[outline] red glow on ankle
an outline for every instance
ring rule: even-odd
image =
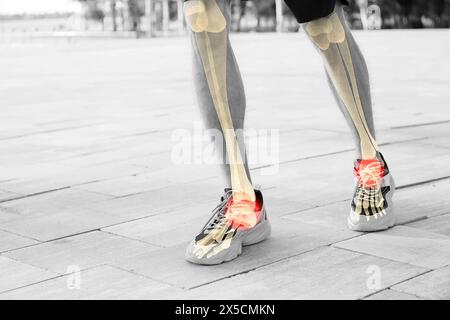
[[[234,215],[232,219],[233,228],[237,229],[239,227],[245,228],[247,229],[252,228],[256,225],[259,220],[259,217],[261,213],[262,204],[258,199],[254,202],[246,200],[242,200],[236,203],[232,197],[227,205],[226,212],[226,216]],[[233,211],[240,211],[238,210],[247,211],[246,213],[242,214],[233,214]]]
[[[355,171],[355,175],[358,179],[358,181],[362,186],[366,188],[370,188],[378,186],[379,182],[384,175],[384,168],[382,163],[377,159],[364,159],[362,160],[358,160],[356,166],[354,170]]]

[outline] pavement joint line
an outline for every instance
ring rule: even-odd
[[[323,245],[304,251],[303,252],[292,255],[267,263],[242,271],[241,272],[224,277],[199,285],[192,287],[188,288],[188,290],[192,290],[201,287],[220,281],[244,274],[246,274],[257,270],[261,268],[285,261],[314,251],[319,250],[323,248],[332,247],[333,243],[328,243],[330,244]],[[344,240],[339,241],[339,242],[349,240],[360,236],[362,235],[356,235],[347,238]]]
[[[27,134],[13,136],[0,138],[0,141],[11,140],[19,139],[27,137],[39,135],[44,134],[53,133],[57,132],[75,130],[80,129],[88,127],[96,126],[96,124],[92,124],[90,125],[86,125],[70,127],[65,128],[53,129],[45,130],[41,131],[31,132]]]
[[[400,190],[410,188],[422,185],[445,180],[450,179],[450,176],[445,176],[443,177],[442,177],[431,179],[426,180],[414,183],[399,186],[395,189]]]
[[[100,232],[105,233],[126,239],[127,239],[154,246],[162,249],[167,247],[162,246],[144,241],[139,239],[131,238],[130,237],[103,230],[103,228],[109,228],[114,226],[147,218],[152,216],[145,216],[147,217],[142,217],[122,222],[100,227],[99,228],[91,229],[84,231],[63,236],[46,240],[41,240],[33,238],[19,234],[14,233],[13,234],[31,239],[39,242],[36,243],[17,248],[7,250],[0,253],[0,254],[12,252],[27,248],[38,246],[43,244],[47,244],[52,242],[82,235],[96,232]],[[13,233],[11,232],[6,230],[0,229],[1,230],[6,232]],[[159,214],[153,216],[155,216],[165,213],[161,213]]]
[[[79,185],[73,185],[75,186],[71,186],[71,190],[72,189],[80,191],[87,192],[103,196],[108,197],[110,197],[111,198],[103,201],[105,201],[117,199],[119,197],[110,194],[104,193],[103,192],[90,190],[84,189]]]
[[[280,161],[277,165],[288,164],[288,163],[299,162],[305,160],[320,158],[338,154],[346,153],[355,150],[355,148],[348,148],[350,149],[345,149],[333,152],[303,157],[284,161]],[[428,137],[421,137],[419,138],[414,138],[402,140],[391,142],[385,142],[378,145],[380,146],[386,146],[412,142],[424,140],[428,140],[430,138]],[[272,167],[274,165],[270,164],[268,165],[264,165],[256,167],[250,168],[250,171],[255,170]]]
[[[36,239],[32,239],[38,241],[40,242],[36,243],[12,249],[9,249],[4,251],[0,251],[0,256],[7,253],[13,252],[17,250],[24,249],[32,247],[45,243],[46,242],[42,242]],[[31,239],[33,238],[29,238]]]
[[[39,243],[23,247],[21,248],[32,247],[37,245],[70,237],[87,233],[96,231],[100,231],[104,232],[103,228],[107,228],[130,222],[136,221],[168,213],[168,211],[164,211],[153,215],[148,215],[129,220],[124,221],[101,227],[85,231],[78,233],[72,234],[57,238],[51,239],[44,241],[27,236],[24,236],[20,234],[15,234],[27,238],[38,241]],[[285,214],[279,217],[282,219],[289,219],[288,217],[299,213],[318,208],[334,204],[336,203],[350,201],[351,199],[347,198],[347,199],[335,201],[328,203],[317,205],[297,211]],[[445,180],[450,178],[450,176],[434,179],[420,182],[408,185],[402,186],[397,187],[397,191],[398,190],[414,187],[433,182]],[[63,190],[71,188],[71,186],[62,188],[46,191],[17,198],[3,201],[0,201],[0,203],[4,203],[9,201],[18,200],[29,197],[48,193],[56,191]],[[396,225],[407,225],[407,224],[427,219],[429,217],[425,216],[411,221]],[[128,197],[131,195],[126,196],[116,197],[114,198],[108,200],[110,200]],[[3,251],[8,252],[21,249],[20,248]],[[157,246],[157,245],[150,243],[144,241],[144,243]],[[1,229],[4,231],[11,233],[10,231]],[[138,239],[129,238],[135,240],[140,240]],[[446,212],[441,215],[447,214]],[[206,201],[201,203],[206,203]]]
[[[142,136],[154,134],[161,133],[171,132],[177,128],[170,128],[168,129],[162,129],[154,130],[143,132],[139,132],[131,134],[127,134],[123,135],[113,136],[110,138],[111,140],[120,139],[124,139]]]
[[[341,240],[335,243],[331,244],[331,246],[335,249],[342,250],[346,251],[365,256],[368,256],[393,262],[402,264],[417,268],[420,268],[428,271],[423,272],[425,273],[439,269],[443,268],[441,267],[436,269],[432,269],[425,267],[412,264],[408,262],[404,262],[391,259],[392,258],[387,258],[364,252],[360,252],[355,250],[340,247],[336,246],[335,245],[340,243],[346,241],[361,237],[369,234],[373,234],[373,232],[364,232],[364,233],[358,236],[348,239]],[[412,277],[413,278],[416,276]]]
[[[37,243],[17,248],[7,250],[0,253],[0,255],[6,253],[8,253],[21,250],[21,249],[30,248],[41,245],[50,243],[56,241],[65,239],[94,232],[101,231],[100,229],[93,229],[81,232],[63,236],[62,237],[54,238],[46,240],[42,240],[31,238],[29,238],[37,241],[40,243]]]
[[[91,183],[99,182],[109,180],[109,179],[102,180],[96,179],[98,180],[93,180],[59,188],[48,190],[27,195],[12,198],[0,201],[0,203],[3,203],[11,201],[39,195],[69,188],[82,186]],[[355,150],[353,149],[346,149],[334,152],[305,157],[296,159],[289,160],[279,163],[279,165],[289,163],[305,160],[317,158],[326,157],[332,155],[344,153]],[[428,139],[428,136],[423,138],[418,138],[410,139],[394,142],[387,142],[379,145],[388,145],[404,143]],[[150,191],[163,189],[167,187],[158,188],[151,190],[145,191],[119,196],[112,196],[115,198],[122,198],[140,194]],[[250,169],[251,171],[269,167],[273,165],[268,165],[264,166],[256,167]],[[204,177],[204,178],[192,181],[193,182],[207,180],[214,178],[215,177]],[[439,178],[437,181],[445,179],[450,178],[450,176]],[[396,189],[401,189],[409,186],[400,186]],[[422,184],[421,182],[416,185]],[[429,182],[435,182],[430,180]],[[422,183],[427,183],[426,181]],[[342,201],[349,200],[347,199]],[[413,186],[413,184],[410,185]]]
[[[223,280],[234,277],[239,275],[246,274],[264,267],[284,261],[322,248],[330,247],[334,244],[330,242],[330,244],[319,246],[303,252],[285,257],[280,259],[251,268],[238,273],[227,276],[195,286],[186,288],[187,287],[179,287],[170,283],[142,274],[133,270],[129,270],[115,265],[111,265],[107,263],[88,267],[80,271],[84,271],[101,266],[102,265],[106,265],[137,275],[142,276],[151,280],[164,284],[168,285],[172,287],[186,291],[192,290],[207,285]],[[110,232],[106,232],[100,229],[96,230],[92,230],[85,232],[71,235],[55,239],[44,241],[43,242],[27,246],[6,251],[1,253],[0,256],[4,253],[11,252],[24,248],[33,247],[38,245],[52,242],[58,240],[75,236],[89,233],[97,231],[106,233],[111,234]],[[40,269],[54,273],[59,275],[59,276],[38,282],[38,283],[43,282],[56,278],[65,276],[66,274],[57,273],[51,270],[47,269],[21,261],[9,256],[4,256],[7,258],[22,263],[27,264]],[[147,244],[154,245],[149,243],[117,234],[113,234],[113,235]],[[362,235],[357,235],[348,238],[343,241],[355,238]],[[37,283],[24,286],[25,287],[32,285]],[[168,248],[166,247],[162,247],[161,249]],[[13,290],[20,289],[18,288],[12,289]],[[5,292],[1,292],[1,294]]]
[[[21,286],[3,291],[0,291],[0,299],[3,294],[6,294],[11,292],[17,290],[25,288],[42,283],[47,282],[47,281],[57,279],[65,276],[66,275],[55,274],[55,276],[53,277],[48,278],[44,280],[39,280],[41,281],[34,282]]]
[[[289,256],[267,263],[251,268],[242,271],[231,275],[219,278],[215,280],[209,281],[205,283],[191,287],[185,289],[189,290],[192,290],[209,285],[213,283],[232,278],[240,275],[249,273],[257,270],[264,267],[269,266],[298,256],[323,248],[325,248],[329,245],[323,245],[294,255]]]
[[[100,154],[109,152],[114,151],[119,151],[124,148],[126,148],[127,147],[122,147],[116,148],[110,147],[110,148],[92,151],[85,151],[80,153],[68,155],[53,162],[57,162],[66,161],[72,159],[82,158],[82,157]],[[159,151],[157,152],[152,152],[127,158],[128,159],[135,159],[144,157],[148,156],[164,154],[165,153],[170,154],[170,151]],[[95,167],[96,165],[100,165],[106,163],[112,163],[116,161],[115,159],[114,161],[110,161],[99,164],[89,166],[91,167]]]
[[[432,219],[427,216],[422,216],[424,217],[419,217],[413,220],[407,222],[401,223],[397,223],[392,227],[388,229],[379,231],[377,232],[362,232],[358,235],[354,237],[355,238],[358,238],[366,235],[375,234],[389,230],[390,230],[398,226],[405,226],[412,229],[421,230],[417,228],[407,226],[408,224],[411,223],[424,220],[430,219]],[[349,240],[354,238],[347,239],[341,240],[331,244],[330,246],[333,246],[340,243]],[[337,248],[357,253],[361,252],[350,249],[338,247]],[[442,236],[442,234],[430,231],[427,231],[441,236]],[[362,253],[367,255],[376,256],[366,253]],[[384,259],[390,260],[392,259],[385,258]],[[395,261],[397,260],[393,260],[391,261]]]
[[[428,216],[424,219],[419,219],[416,221],[412,221],[407,223],[412,223],[423,220],[430,219],[430,220],[433,219],[441,217],[448,215],[450,215],[450,211],[447,212],[446,212],[436,215],[432,216]]]
[[[22,199],[36,196],[62,190],[69,189],[72,187],[70,186],[66,186],[58,188],[55,189],[47,190],[39,192],[21,196],[13,198],[0,201],[0,204],[8,202]]]
[[[0,204],[12,201],[19,200],[30,197],[38,196],[44,194],[50,193],[62,190],[69,189],[79,190],[86,191],[106,196],[108,196],[112,197],[110,200],[117,198],[119,198],[109,194],[100,193],[95,191],[86,190],[78,187],[87,184],[104,181],[108,180],[109,179],[101,180],[97,180],[99,179],[80,183],[62,187],[43,191],[29,194],[12,198],[7,199],[0,201]]]
[[[2,253],[1,255],[0,253],[0,257],[3,257],[7,259],[12,260],[21,264],[27,265],[38,269],[44,271],[55,274],[56,275],[60,275],[60,273],[56,272],[44,267],[36,265],[32,263],[22,261],[14,257],[9,256],[5,255]]]
[[[31,283],[15,288],[0,292],[0,301],[1,299],[1,295],[17,290],[33,286],[38,284],[47,282],[53,280],[65,277],[71,274],[66,273],[62,274],[54,272],[50,270],[46,270],[48,271],[55,274],[55,276],[46,279]],[[106,264],[98,264],[100,265],[91,266],[84,269],[80,269],[79,273],[80,272],[87,271],[98,268],[99,267],[106,266],[110,266]],[[20,261],[16,260],[14,260],[23,263],[25,263]],[[44,269],[37,267],[42,270]],[[115,266],[111,266],[109,267],[113,267]]]
[[[400,190],[412,188],[417,187],[435,182],[439,182],[445,180],[450,179],[450,176],[443,176],[445,177],[441,177],[433,179],[421,181],[414,183],[405,185],[401,185],[396,187],[396,190]],[[315,205],[311,207],[302,209],[297,211],[281,215],[280,218],[286,219],[286,217],[314,209],[331,205],[342,202],[350,201],[351,199],[352,198],[347,198],[342,200],[338,200],[322,204]],[[447,212],[437,216],[439,216],[444,215],[450,212]],[[421,221],[423,219],[417,218]],[[411,221],[411,222],[415,222],[416,221]]]
[[[78,236],[95,232],[101,231],[100,227],[95,229],[92,229],[80,232],[55,238],[49,239],[50,240],[41,241],[41,243],[36,245],[44,244],[61,240],[69,238]]]
[[[57,238],[51,239],[44,241],[27,236],[24,236],[20,234],[15,234],[27,238],[38,241],[39,243],[31,245],[5,251],[3,252],[9,252],[21,249],[22,248],[32,247],[41,244],[87,233],[98,231],[105,232],[103,229],[126,223],[160,215],[168,213],[168,211],[164,211],[153,215],[149,215],[125,221],[116,223],[109,225],[85,231],[78,233],[72,234]],[[314,207],[307,208],[280,216],[281,219],[288,219],[289,216],[310,210],[334,204],[336,203],[350,201],[351,199],[347,198],[347,199],[335,201],[328,203],[312,206]],[[397,187],[397,191],[398,190],[414,187],[429,183],[445,180],[450,178],[449,176],[428,180],[412,184]],[[66,187],[42,192],[3,201],[0,201],[0,203],[3,203],[15,200],[19,200],[27,197],[36,196],[56,191],[63,190],[71,188],[71,186]],[[429,217],[425,216],[411,221],[396,225],[407,225],[407,224],[427,219]],[[116,197],[109,200],[122,198],[130,196],[124,196],[120,197]],[[143,241],[141,241],[148,244],[157,246],[157,245]],[[139,241],[139,239],[128,238],[130,239]],[[11,233],[10,231],[1,229],[4,231]],[[444,213],[438,216],[448,214]],[[206,203],[206,201],[201,203]]]
[[[41,241],[35,238],[28,236],[17,233],[12,231],[6,230],[2,228],[0,228],[0,232],[1,231],[11,234],[24,238],[25,238],[36,241],[41,242]],[[0,254],[2,253],[1,251]],[[5,250],[4,252],[6,252]]]
[[[372,296],[383,291],[390,289],[400,293],[405,293],[394,289],[391,289],[392,287],[411,280],[416,278],[434,271],[433,269],[429,269],[421,273],[411,277],[395,283],[390,285],[390,286],[376,291],[357,300],[362,300]],[[426,298],[418,296],[416,296],[418,295],[410,294],[416,297],[421,299],[422,300]]]
[[[164,249],[169,247],[164,246],[154,243],[149,242],[136,238],[132,238],[128,236],[101,229],[98,231],[100,232],[111,235],[112,236],[120,237],[126,239],[139,242],[140,243],[157,247],[159,249]]]
[[[185,182],[178,183],[174,183],[167,185],[163,187],[159,187],[152,189],[124,195],[114,197],[116,198],[114,199],[121,199],[137,195],[140,195],[148,192],[152,192],[157,191],[171,187],[179,185],[187,185],[196,182],[201,182],[209,180],[215,179],[218,177],[216,176],[207,176],[209,177],[204,177],[197,179]],[[204,203],[203,201],[199,203]]]
[[[398,129],[410,128],[426,126],[436,125],[450,123],[450,120],[441,120],[443,121],[428,122],[415,124],[400,126],[395,126],[390,128],[393,129],[395,130]]]
[[[109,266],[116,269],[129,273],[133,275],[143,277],[150,280],[157,282],[161,284],[167,285],[175,289],[186,291],[184,288],[180,287],[177,286],[171,283],[166,282],[162,280],[158,279],[152,277],[138,272],[133,269],[131,270],[112,264],[109,264],[107,263],[103,265]]]
[[[129,270],[125,268],[113,264],[105,263],[95,264],[95,265],[80,269],[80,272],[82,272],[98,268],[104,266],[108,266],[112,268],[120,270],[131,274],[149,279],[159,283],[164,284],[179,290],[186,290],[173,284],[157,279],[144,274],[139,273],[133,270]],[[41,270],[47,271],[55,274],[55,277],[32,283],[16,288],[1,292],[0,293],[0,298],[3,293],[9,292],[15,290],[32,286],[36,284],[45,282],[51,280],[64,277],[68,275],[67,273],[60,273],[47,269],[24,262],[13,258],[8,256],[4,256],[5,258],[13,260],[23,264],[29,265],[37,268]],[[123,236],[117,235],[123,238],[127,238]],[[131,239],[134,240],[136,239]]]
[[[322,204],[313,205],[312,207],[304,208],[300,210],[298,210],[281,215],[280,218],[284,219],[288,219],[287,217],[303,212],[331,205],[342,202],[350,201],[351,199],[349,198],[345,198],[347,199],[333,201],[328,203]]]

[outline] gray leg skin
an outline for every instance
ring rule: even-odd
[[[220,206],[216,208],[214,215],[202,231],[188,247],[186,254],[186,259],[194,263],[203,264],[216,264],[236,258],[241,252],[245,238],[253,238],[257,234],[262,236],[256,238],[258,242],[266,238],[270,232],[270,228],[263,215],[261,206],[257,206],[256,194],[249,177],[248,167],[245,160],[245,148],[243,139],[238,138],[243,128],[245,109],[245,97],[241,76],[229,40],[230,9],[228,0],[190,0],[184,3],[184,13],[188,27],[191,31],[191,39],[194,55],[194,70],[196,89],[200,106],[206,119],[207,126],[221,131],[222,144],[226,149],[226,157],[222,161],[228,160],[224,171],[232,191],[226,193]],[[248,234],[243,234],[239,229],[248,230]]]
[[[393,213],[392,198],[395,188],[395,183],[379,151],[375,136],[372,112],[368,71],[363,57],[356,43],[344,18],[342,5],[337,5],[333,13],[326,17],[309,22],[304,25],[305,31],[322,56],[327,75],[337,101],[350,125],[354,133],[357,144],[358,159],[355,163],[355,175],[356,185],[348,221],[349,228],[356,231],[374,231],[383,230],[393,226],[395,222],[395,217]]]
[[[246,100],[243,83],[238,65],[230,43],[228,35],[230,23],[230,7],[229,0],[216,0],[219,7],[227,22],[226,32],[227,42],[226,82],[228,103],[234,128],[238,137],[239,147],[248,179],[251,179],[246,157],[244,140],[242,136],[242,130],[244,126],[244,122],[246,105]],[[215,129],[221,132],[222,141],[218,141],[217,146],[222,150],[222,156],[220,160],[227,187],[231,187],[231,178],[230,167],[225,146],[226,146],[222,129],[211,93],[201,56],[198,41],[195,33],[191,30],[190,35],[193,52],[193,64],[194,82],[198,103],[207,129]],[[208,33],[214,44],[214,37],[220,37],[221,33]],[[221,48],[214,48],[213,46],[212,50],[221,50]]]
[[[358,83],[359,93],[364,112],[364,116],[368,125],[370,132],[375,139],[376,137],[373,116],[369,72],[364,57],[351,32],[345,20],[342,6],[338,5],[337,12],[343,24],[347,39],[349,44],[350,52],[355,70],[357,85]],[[361,158],[361,154],[359,136],[353,122],[352,122],[347,110],[338,96],[334,85],[330,83],[331,87],[339,105],[347,120],[354,134],[359,155]]]
[[[338,104],[352,130],[355,140],[357,148],[357,158],[374,158],[378,149],[375,139],[375,135],[370,88],[369,75],[365,60],[351,33],[350,29],[344,18],[343,5],[337,4],[335,11],[330,17],[323,18],[303,25],[305,30],[313,42],[318,48],[324,60],[326,68],[328,80]],[[339,19],[341,29],[344,33],[339,35],[336,19],[331,18],[333,15]],[[348,100],[349,94],[348,89],[351,93],[352,98]],[[348,80],[343,80],[343,78],[348,78]],[[327,33],[328,39],[325,38]]]

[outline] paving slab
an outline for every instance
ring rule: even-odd
[[[394,197],[395,212],[398,225],[408,224],[408,226],[424,226],[421,229],[436,232],[438,226],[442,232],[437,232],[446,234],[445,231],[448,226],[446,216],[437,220],[433,219],[425,220],[423,219],[448,212],[450,207],[450,199],[446,196],[450,191],[450,184],[448,180],[425,184],[397,190]],[[284,215],[283,218],[295,220],[340,228],[347,228],[346,220],[350,209],[350,200],[334,202],[333,203],[295,213]],[[432,224],[435,229],[431,226],[427,230],[424,225]],[[415,221],[421,221],[416,223],[410,224]]]
[[[29,195],[65,188],[78,185],[85,183],[104,179],[108,179],[135,174],[142,172],[142,168],[130,165],[115,163],[113,165],[109,164],[101,166],[85,168],[80,169],[75,167],[60,165],[53,163],[49,166],[47,162],[43,166],[40,163],[21,166],[17,166],[17,171],[24,167],[26,170],[17,174],[16,179],[0,183],[1,188],[6,191],[20,194]],[[32,156],[28,156],[28,159],[32,159]],[[10,168],[5,166],[8,172]]]
[[[422,298],[420,298],[413,295],[397,291],[391,289],[387,289],[363,299],[366,300],[425,300]]]
[[[9,192],[7,192],[0,190],[0,202],[1,202],[13,199],[21,196],[20,194]]]
[[[440,269],[435,270],[399,284],[393,287],[395,290],[421,297],[428,299],[450,300],[450,267],[448,266]]]
[[[119,216],[131,220],[171,212],[175,210],[179,210],[187,206],[191,206],[196,204],[213,201],[218,201],[223,193],[223,189],[220,178],[216,178],[189,183],[173,185],[163,188],[128,196],[95,203],[89,206],[89,209],[95,210],[109,214]]]
[[[415,228],[422,230],[428,231],[445,235],[450,237],[450,214],[445,214],[445,215],[433,217],[425,220],[423,220],[408,224],[408,227]]]
[[[129,219],[115,215],[94,210],[88,207],[86,208],[79,208],[48,214],[36,214],[30,215],[23,219],[14,220],[1,224],[5,230],[36,239],[43,242],[71,236],[100,229],[101,228],[123,222],[130,220]]]
[[[1,230],[0,231],[0,253],[6,251],[15,249],[35,244],[39,243],[39,242],[33,239],[28,238],[21,236],[8,232]]]
[[[358,234],[347,230],[329,229],[312,225],[289,221],[283,221],[276,219],[272,220],[273,230],[272,236],[262,243],[244,248],[243,254],[237,259],[226,264],[209,267],[194,265],[185,261],[184,254],[187,243],[146,253],[136,257],[132,260],[124,260],[116,265],[122,268],[126,269],[181,288],[190,288],[248,271],[276,261],[284,259],[322,246],[326,246],[339,240],[353,237]]]
[[[86,270],[55,278],[22,288],[10,291],[0,295],[0,299],[7,300],[100,300],[105,300],[167,299],[174,295],[179,293],[180,290],[138,275],[109,266],[105,265],[96,267]]]
[[[311,207],[324,205],[350,198],[353,192],[354,184],[352,172],[352,165],[354,158],[352,151],[343,153],[326,155],[316,158],[305,159],[281,165],[276,175],[264,176],[257,175],[254,179],[258,184],[274,186],[267,195],[283,199],[295,200],[310,203]],[[384,153],[387,159],[393,159],[389,161],[392,173],[396,180],[397,186],[401,187],[418,184],[449,176],[450,172],[446,164],[450,159],[450,154],[435,146],[416,146],[417,142],[409,142],[396,145],[387,145]],[[447,192],[448,183],[431,198],[425,198],[429,189],[410,191],[420,198],[424,198],[423,206],[430,203],[434,204],[436,198],[439,206],[445,203],[448,197],[440,198],[438,194]],[[406,206],[412,197],[405,196],[405,210],[411,210]],[[411,154],[421,155],[412,159]],[[429,214],[438,214],[432,210]],[[327,191],[325,196],[323,190]],[[423,170],[424,166],[428,170]]]
[[[156,169],[153,171],[145,172],[141,174],[92,182],[80,185],[74,188],[110,195],[117,197],[127,196],[175,185],[183,183],[200,181],[217,177],[217,167],[212,165],[207,166],[193,165],[175,165],[170,163],[170,157],[164,161],[166,167],[162,169]],[[149,162],[148,166],[152,166]]]
[[[0,224],[2,229],[14,233],[42,241],[46,241],[92,230],[124,221],[124,218],[96,210],[89,207],[94,203],[112,199],[112,197],[82,190],[74,190],[70,188],[7,202],[1,204],[0,209],[3,213],[0,217]]]
[[[159,248],[148,244],[116,235],[97,231],[44,243],[31,247],[16,250],[5,253],[4,256],[29,264],[53,271],[59,274],[64,274],[74,266],[80,269],[85,269],[104,264],[109,264],[114,265],[121,260],[127,260],[131,261],[144,254],[149,254]]]
[[[382,232],[367,234],[359,237],[334,244],[335,247],[342,248],[353,251],[394,260],[426,268],[433,269],[440,268],[450,264],[450,237],[439,234],[403,226],[398,226]]]
[[[130,238],[135,239],[163,247],[169,247],[192,240],[195,235],[199,232],[206,222],[210,219],[212,210],[218,204],[213,202],[207,202],[202,204],[188,205],[182,208],[163,214],[135,220],[129,222],[121,223],[111,227],[103,228],[103,231],[120,235]]]
[[[93,203],[113,198],[110,196],[102,195],[97,193],[80,190],[76,190],[69,188],[58,190],[53,192],[49,192],[16,200],[1,203],[1,209],[12,212],[17,215],[17,219],[20,219],[29,215],[38,214],[50,214],[60,212],[69,209],[80,207],[84,205]],[[0,217],[0,222],[5,222],[1,219]]]
[[[417,216],[422,215],[429,217],[439,216],[450,212],[450,200],[448,196],[450,189],[450,179],[446,179],[444,180],[403,189],[398,191],[395,196],[396,211],[400,211],[405,215]]]
[[[192,240],[210,218],[212,210],[217,206],[218,201],[209,201],[204,203],[188,204],[180,208],[169,211],[169,212],[118,224],[110,227],[104,228],[102,230],[113,233],[165,247],[168,247]],[[283,200],[267,196],[266,201],[269,219],[275,219],[284,212],[289,212],[299,208],[310,207],[310,205],[296,201]]]
[[[38,267],[27,264],[2,256],[0,256],[0,293],[25,286],[58,276],[57,274]]]
[[[347,201],[342,201],[310,209],[304,210],[298,213],[287,215],[283,217],[284,219],[293,220],[342,229],[348,228],[347,224],[347,220],[350,210],[351,203],[348,199]],[[398,207],[396,202],[395,212],[397,221],[396,222],[397,225],[402,225],[414,221],[425,219],[426,217],[422,212],[410,212],[399,209],[400,205]]]
[[[423,273],[426,269],[384,259],[328,247],[315,250],[256,270],[245,274],[235,276],[194,289],[185,294],[188,298],[196,299],[206,296],[207,292],[214,292],[217,299],[254,299],[258,300],[275,299],[359,299],[369,294],[390,286],[398,282]]]

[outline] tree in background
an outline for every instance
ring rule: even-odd
[[[101,9],[100,4],[98,0],[77,0],[83,3],[85,7],[84,17],[86,20],[90,20],[95,21],[101,23],[103,31],[104,29],[104,22],[105,14],[103,10]]]
[[[363,28],[362,22],[364,11],[372,11],[365,17],[367,25],[367,18],[376,19],[383,28],[417,28],[450,27],[450,0],[350,0],[350,5],[348,12],[351,23],[355,29]],[[115,31],[119,29],[141,32],[141,20],[145,13],[145,0],[73,0],[83,3],[85,8],[84,19],[99,22],[105,29],[105,15],[110,16],[111,25],[106,27]],[[275,31],[276,25],[275,0],[250,0],[245,2],[238,0],[230,0],[232,4],[233,22],[232,27],[233,31],[242,31],[242,21],[247,18],[251,21],[256,20],[255,31]],[[291,25],[298,27],[289,11],[283,6],[285,20],[284,28],[290,30],[298,30]],[[169,5],[169,20],[177,20],[177,2],[171,1]],[[155,0],[156,15],[161,17],[161,0]],[[154,19],[155,24],[162,25],[162,19]],[[360,7],[363,2],[365,10]],[[118,26],[119,20],[122,25]]]
[[[234,29],[236,31],[241,31],[241,22],[245,15],[253,15],[256,19],[257,23],[255,31],[275,31],[276,27],[276,7],[275,0],[249,0],[248,2],[244,2],[239,0],[232,0],[232,11],[236,26]],[[293,19],[293,17],[291,13],[283,3],[283,14]],[[263,21],[269,22],[269,28],[263,28]],[[299,28],[294,28],[295,31]]]
[[[382,23],[383,28],[426,28],[449,27],[450,13],[450,0],[368,0],[369,4],[377,5],[381,10]]]
[[[276,27],[275,17],[276,15],[275,4],[275,0],[257,0],[253,2],[255,8],[257,23],[257,31],[261,31],[261,23],[263,19],[270,20],[274,21],[273,22],[273,27],[271,31],[273,31]]]
[[[115,33],[117,30],[117,5],[116,0],[111,0],[110,3],[111,11],[111,15],[113,30]]]
[[[139,32],[140,30],[141,22],[141,18],[144,16],[145,12],[145,4],[143,0],[128,0],[128,12],[130,20],[131,30],[131,31],[135,31]]]

